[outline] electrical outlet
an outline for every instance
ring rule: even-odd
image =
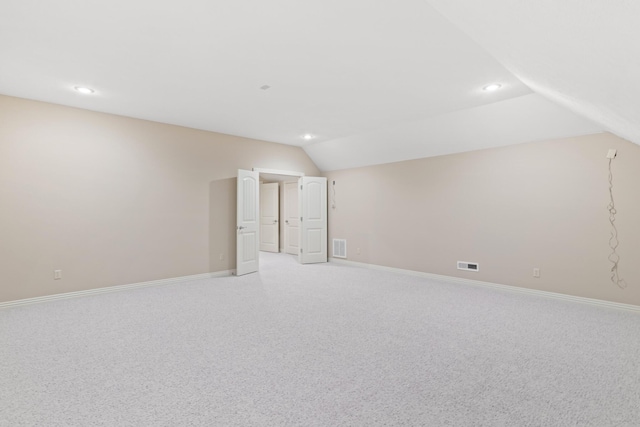
[[[356,251],[357,255],[360,255],[361,251],[359,247],[358,247]]]
[[[62,279],[62,270],[54,270],[54,280],[58,280]]]
[[[607,158],[609,159],[613,159],[615,158],[617,154],[617,150],[615,149],[609,149],[607,154]]]
[[[219,258],[220,261],[223,261],[224,259],[224,253],[220,253]]]
[[[533,277],[538,278],[540,277],[540,268],[533,268]]]

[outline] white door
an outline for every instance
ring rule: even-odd
[[[299,189],[298,182],[284,182],[284,216],[285,220],[284,237],[284,248],[286,253],[297,255],[299,254],[299,224],[300,220],[299,209]]]
[[[300,229],[300,245],[299,262],[304,263],[314,263],[327,262],[327,179],[322,177],[300,177],[299,182],[300,189],[299,196],[299,209],[301,218]]]
[[[260,184],[260,251],[279,252],[279,184],[277,183]]]
[[[238,276],[258,271],[259,261],[259,173],[257,172],[242,170],[238,170],[237,185],[237,241],[236,264],[236,273]]]

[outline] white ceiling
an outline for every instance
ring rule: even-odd
[[[600,127],[537,94],[530,94],[503,101],[408,122],[404,122],[378,131],[331,140],[304,147],[321,170],[334,170],[470,151],[480,149],[587,134],[600,132]]]
[[[529,87],[552,101],[592,120],[607,130],[640,145],[640,2],[632,0],[535,0],[485,0],[478,2],[463,0],[426,0],[480,45]]]
[[[640,83],[633,82],[638,66],[638,46],[633,46],[632,16],[607,10],[615,3],[623,12],[640,12],[631,2],[580,1],[450,0],[326,0],[322,1],[276,0],[147,0],[73,1],[3,0],[0,6],[0,93],[9,95],[293,145],[301,145],[323,171],[608,130],[639,143],[640,127],[638,96],[628,96],[623,88],[631,86],[630,95],[638,94]],[[93,87],[97,93],[86,97],[71,90],[76,85]],[[491,94],[480,89],[493,81],[504,86]],[[317,137],[308,143],[300,137],[309,132]]]

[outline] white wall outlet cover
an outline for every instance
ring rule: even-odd
[[[609,159],[613,159],[615,158],[617,154],[617,150],[615,149],[609,149],[607,154],[607,158]]]

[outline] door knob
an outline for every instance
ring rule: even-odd
[[[247,227],[242,226],[238,226],[237,229],[239,230],[241,230]]]
[[[284,221],[286,222],[284,223],[289,224],[289,221],[287,220]]]
[[[274,220],[274,224],[278,223],[278,220]]]

